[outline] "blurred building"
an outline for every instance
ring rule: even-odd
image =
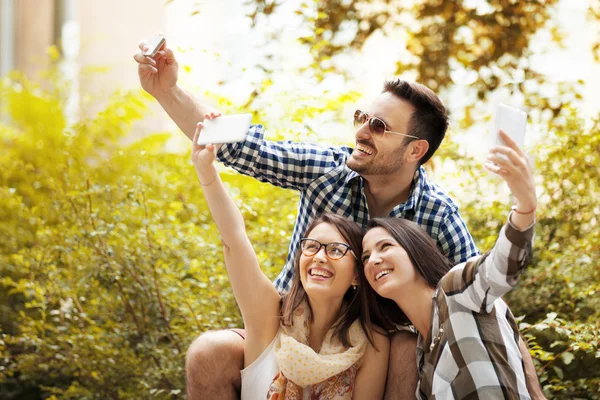
[[[73,83],[72,99],[67,110],[75,115],[87,114],[100,107],[109,94],[120,88],[139,88],[134,62],[131,57],[136,50],[138,41],[143,37],[147,37],[165,26],[165,0],[21,0],[0,0],[0,77],[12,70],[19,70],[32,80],[38,80],[40,73],[48,69],[50,60],[48,49],[55,44],[61,55],[60,69],[64,77]]]

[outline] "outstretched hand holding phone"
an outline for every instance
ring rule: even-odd
[[[486,169],[500,176],[507,184],[515,199],[514,213],[512,214],[511,221],[518,229],[525,229],[535,221],[535,212],[537,205],[537,198],[533,176],[528,157],[512,138],[503,131],[500,131],[500,136],[507,146],[497,146],[491,149],[487,159],[490,161],[484,165]]]
[[[203,123],[199,122],[198,124],[192,140],[192,161],[194,165],[200,182],[203,187],[206,187],[212,185],[218,177],[218,173],[215,167],[214,162],[216,153],[216,149],[213,144],[201,145],[198,144],[198,139],[201,134]],[[219,113],[209,113],[204,116],[205,120],[211,120],[222,115]]]
[[[138,44],[139,50],[133,57],[138,65],[138,75],[142,88],[156,99],[169,116],[173,120],[189,139],[193,138],[197,122],[202,121],[207,113],[216,112],[215,109],[199,102],[189,93],[177,85],[178,75],[178,63],[173,52],[167,45],[167,39],[162,33],[148,40],[143,40]],[[154,51],[152,44],[159,44],[154,56],[150,56]],[[163,42],[159,37],[164,38]]]
[[[167,47],[166,38],[162,35],[157,35],[147,41],[143,40],[138,44],[140,51],[134,54],[134,58],[138,65],[138,74],[142,88],[151,95],[156,98],[166,94],[176,86],[178,75],[178,64],[175,58],[173,51]],[[158,49],[151,48],[158,43]],[[160,42],[159,38],[165,39]]]

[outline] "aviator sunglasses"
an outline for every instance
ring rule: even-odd
[[[368,122],[368,126],[371,133],[377,135],[382,135],[382,136],[386,133],[404,136],[416,139],[422,139],[418,137],[413,135],[411,135],[397,132],[389,131],[385,122],[379,118],[369,114],[360,110],[356,110],[354,114],[354,126],[357,128]]]

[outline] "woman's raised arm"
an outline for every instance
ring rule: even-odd
[[[256,254],[247,235],[243,217],[239,209],[227,191],[214,165],[215,149],[213,145],[202,146],[197,144],[198,137],[201,135],[202,123],[198,123],[193,140],[192,159],[210,211],[220,233],[224,248],[225,262],[233,292],[243,317],[248,337],[252,336],[260,341],[273,339],[279,325],[279,295],[272,283],[260,269]],[[221,114],[210,113],[204,117],[208,119],[217,117]]]
[[[523,268],[529,263],[531,255],[531,245],[537,200],[533,176],[527,156],[509,136],[501,131],[501,136],[508,146],[493,147],[487,159],[491,162],[484,165],[487,169],[503,178],[514,196],[515,204],[507,222],[502,229],[494,247],[491,251],[476,259],[472,259],[450,271],[442,280],[442,286],[447,296],[452,296],[462,304],[475,312],[490,312],[493,307],[493,302],[517,284]]]

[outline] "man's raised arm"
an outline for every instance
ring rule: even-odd
[[[169,116],[178,126],[190,140],[192,139],[198,122],[203,121],[205,114],[218,111],[201,103],[188,92],[177,85],[178,69],[178,64],[173,52],[165,42],[153,58],[143,55],[148,48],[148,43],[142,41],[138,44],[140,51],[134,54],[134,59],[138,64],[138,74],[142,88],[156,99]]]

